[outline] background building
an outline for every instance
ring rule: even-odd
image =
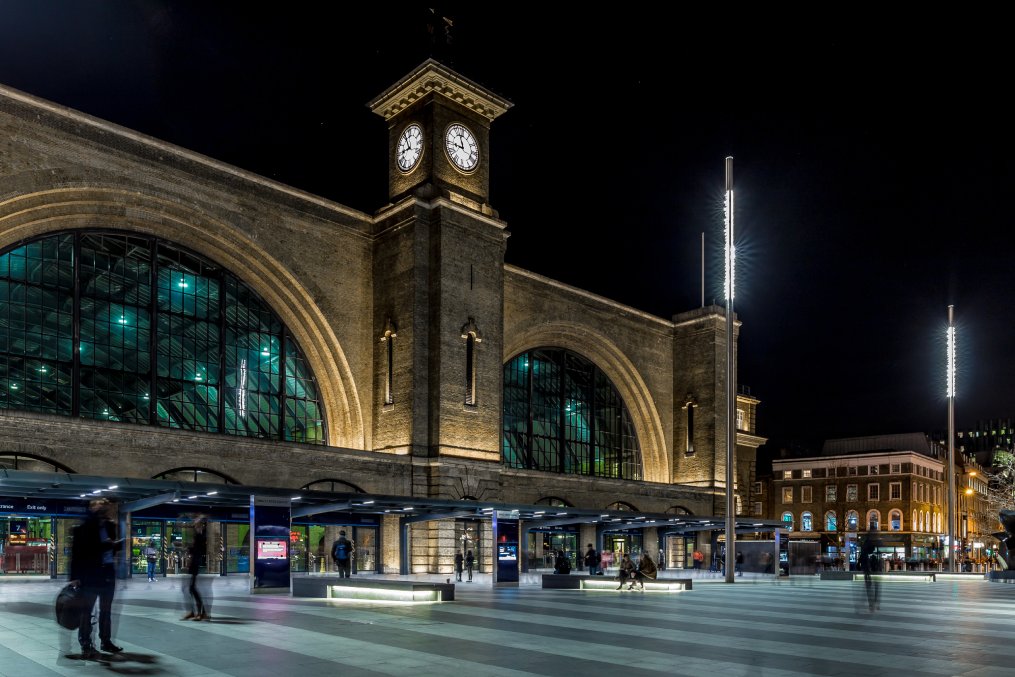
[[[855,564],[858,544],[873,524],[882,533],[882,557],[928,563],[941,558],[941,539],[945,531],[946,482],[943,450],[925,434],[909,434],[833,439],[825,441],[820,455],[788,459],[773,459],[772,491],[769,500],[771,516],[787,524],[790,541],[815,543],[815,554],[828,561],[841,560],[843,564]]]

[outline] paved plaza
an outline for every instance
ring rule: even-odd
[[[934,675],[1015,676],[1015,586],[976,581],[888,581],[882,585],[881,611],[869,614],[863,599],[863,583],[803,579],[741,579],[734,585],[698,579],[692,591],[677,593],[543,590],[533,585],[495,590],[481,583],[458,585],[455,603],[406,604],[293,599],[284,595],[246,594],[243,579],[215,579],[211,622],[181,621],[181,579],[129,582],[117,590],[115,640],[126,652],[95,661],[77,659],[75,633],[58,628],[52,607],[60,581],[0,582],[0,676],[9,677],[103,674],[206,676],[443,676],[600,675],[604,676],[685,675],[689,677],[837,675],[848,677]]]

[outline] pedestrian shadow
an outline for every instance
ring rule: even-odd
[[[62,655],[61,663],[84,667],[89,664],[95,664],[103,667],[111,673],[126,675],[156,675],[169,672],[158,664],[159,658],[154,655],[130,652],[110,653],[98,652],[90,656],[86,656],[80,653]]]

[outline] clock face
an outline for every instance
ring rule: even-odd
[[[402,133],[399,138],[396,152],[396,156],[398,167],[402,172],[408,172],[414,168],[418,163],[423,151],[423,133],[421,128],[418,124],[412,123]]]
[[[456,167],[463,171],[471,171],[477,167],[479,159],[478,143],[471,131],[462,124],[454,123],[447,128],[445,138],[446,150],[449,158]]]

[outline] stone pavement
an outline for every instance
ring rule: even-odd
[[[327,677],[362,675],[496,677],[531,675],[600,675],[604,676],[683,675],[689,677],[839,675],[851,677],[934,675],[1015,676],[1015,586],[976,581],[886,581],[882,586],[881,611],[868,613],[862,583],[820,581],[812,577],[775,580],[745,577],[733,585],[703,581],[691,591],[676,593],[544,590],[532,585],[496,590],[482,584],[459,584],[456,602],[440,604],[373,603],[294,599],[284,595],[247,595],[244,579],[215,578],[211,622],[181,621],[183,579],[162,579],[154,584],[133,580],[117,590],[114,639],[126,652],[97,661],[78,660],[74,633],[57,627],[52,610],[60,581],[0,582],[0,675],[7,677],[125,674],[133,675]]]

